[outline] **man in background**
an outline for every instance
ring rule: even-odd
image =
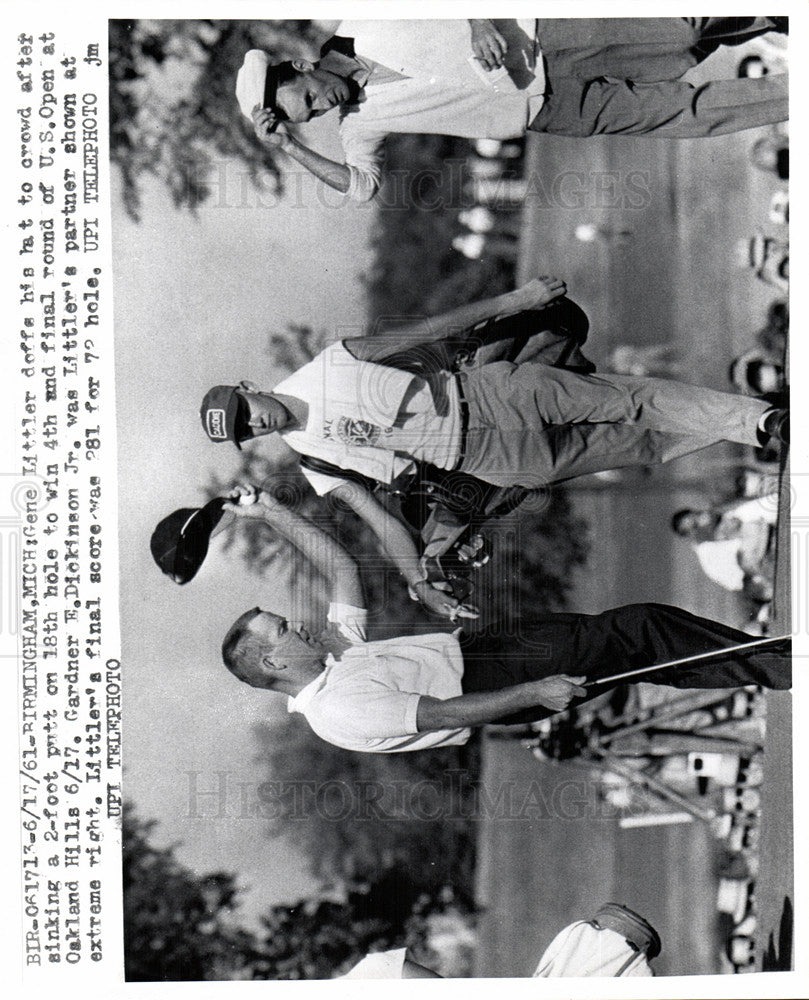
[[[695,86],[680,78],[722,45],[737,45],[769,31],[787,32],[787,18],[690,18],[371,20],[333,22],[337,33],[324,44],[318,62],[300,59],[274,64],[261,49],[248,52],[237,79],[236,95],[241,109],[264,146],[284,152],[326,184],[362,202],[375,195],[381,182],[384,140],[389,133],[430,133],[475,138],[510,139],[531,131],[582,137],[600,134],[650,134],[672,138],[712,137],[788,119],[788,74],[718,80]],[[339,108],[344,162],[332,161],[288,133],[286,124],[299,124]]]

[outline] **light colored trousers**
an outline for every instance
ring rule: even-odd
[[[541,364],[494,362],[462,376],[469,416],[461,470],[486,482],[502,486],[518,485],[533,488],[602,470],[662,463],[724,440],[756,446],[758,421],[769,406],[760,400],[670,380],[610,374],[583,375]]]

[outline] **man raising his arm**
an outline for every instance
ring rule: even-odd
[[[680,77],[723,45],[736,45],[770,31],[787,32],[786,18],[720,18],[637,18],[369,20],[334,22],[335,35],[324,44],[317,63],[302,58],[273,65],[263,50],[249,50],[237,79],[236,95],[241,109],[264,146],[284,152],[327,185],[361,202],[373,198],[380,185],[385,139],[389,133],[423,133],[506,140],[533,131],[580,137],[602,134],[651,134],[668,138],[715,136],[786,120],[788,113],[788,75],[713,81],[695,86]],[[301,123],[338,109],[344,162],[330,160],[287,132],[285,123]]]
[[[235,494],[230,508],[237,517],[261,518],[297,546],[324,576],[333,581],[333,599],[328,616],[336,628],[319,636],[303,625],[293,627],[283,615],[255,608],[242,615],[229,630],[221,647],[225,665],[244,683],[288,695],[290,712],[300,712],[321,738],[343,748],[363,752],[401,752],[467,742],[473,728],[488,723],[515,724],[544,718],[591,694],[583,684],[629,669],[649,666],[643,680],[681,687],[734,687],[751,684],[787,689],[791,683],[789,639],[765,651],[734,651],[733,647],[750,639],[746,634],[668,606],[648,604],[619,607],[599,615],[541,614],[521,620],[517,635],[506,634],[495,626],[478,635],[442,632],[365,642],[365,613],[359,571],[352,557],[329,535],[267,494],[242,489]],[[727,647],[727,654],[655,675],[654,663]]]

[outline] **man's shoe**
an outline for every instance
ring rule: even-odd
[[[635,948],[650,960],[659,955],[662,947],[659,935],[652,925],[638,914],[621,904],[613,903],[606,903],[599,909],[591,921],[594,926],[612,930],[621,935]]]

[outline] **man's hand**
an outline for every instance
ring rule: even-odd
[[[239,484],[228,494],[227,501],[224,508],[237,517],[257,519],[263,518],[266,512],[279,507],[279,502],[270,494],[250,484]]]
[[[518,299],[520,311],[525,310],[542,308],[554,300],[565,295],[567,290],[565,282],[558,278],[547,276],[540,276],[517,288],[513,294]]]
[[[586,680],[585,676],[554,675],[537,681],[528,682],[534,690],[532,695],[536,698],[536,703],[557,712],[565,710],[573,699],[587,696],[587,689],[582,686]]]
[[[443,589],[446,585],[438,584],[434,585],[425,580],[414,585],[412,589],[420,603],[430,611],[454,621],[459,618],[468,618],[475,619],[479,617],[479,613],[474,607],[459,603],[457,599],[450,593]]]
[[[283,123],[277,121],[277,117],[271,109],[256,106],[251,113],[253,122],[255,135],[264,147],[272,151],[284,150],[288,149],[291,143],[291,139]]]
[[[507,42],[490,19],[469,19],[471,30],[471,39],[472,51],[480,63],[488,70],[493,70],[502,66],[504,57],[507,51]]]
[[[419,732],[474,726],[500,721],[518,712],[537,710],[542,706],[555,713],[564,710],[575,697],[587,697],[587,691],[582,685],[586,678],[563,675],[555,675],[541,680],[531,681],[492,691],[474,692],[443,700],[427,696],[420,696],[417,709],[417,727]]]

